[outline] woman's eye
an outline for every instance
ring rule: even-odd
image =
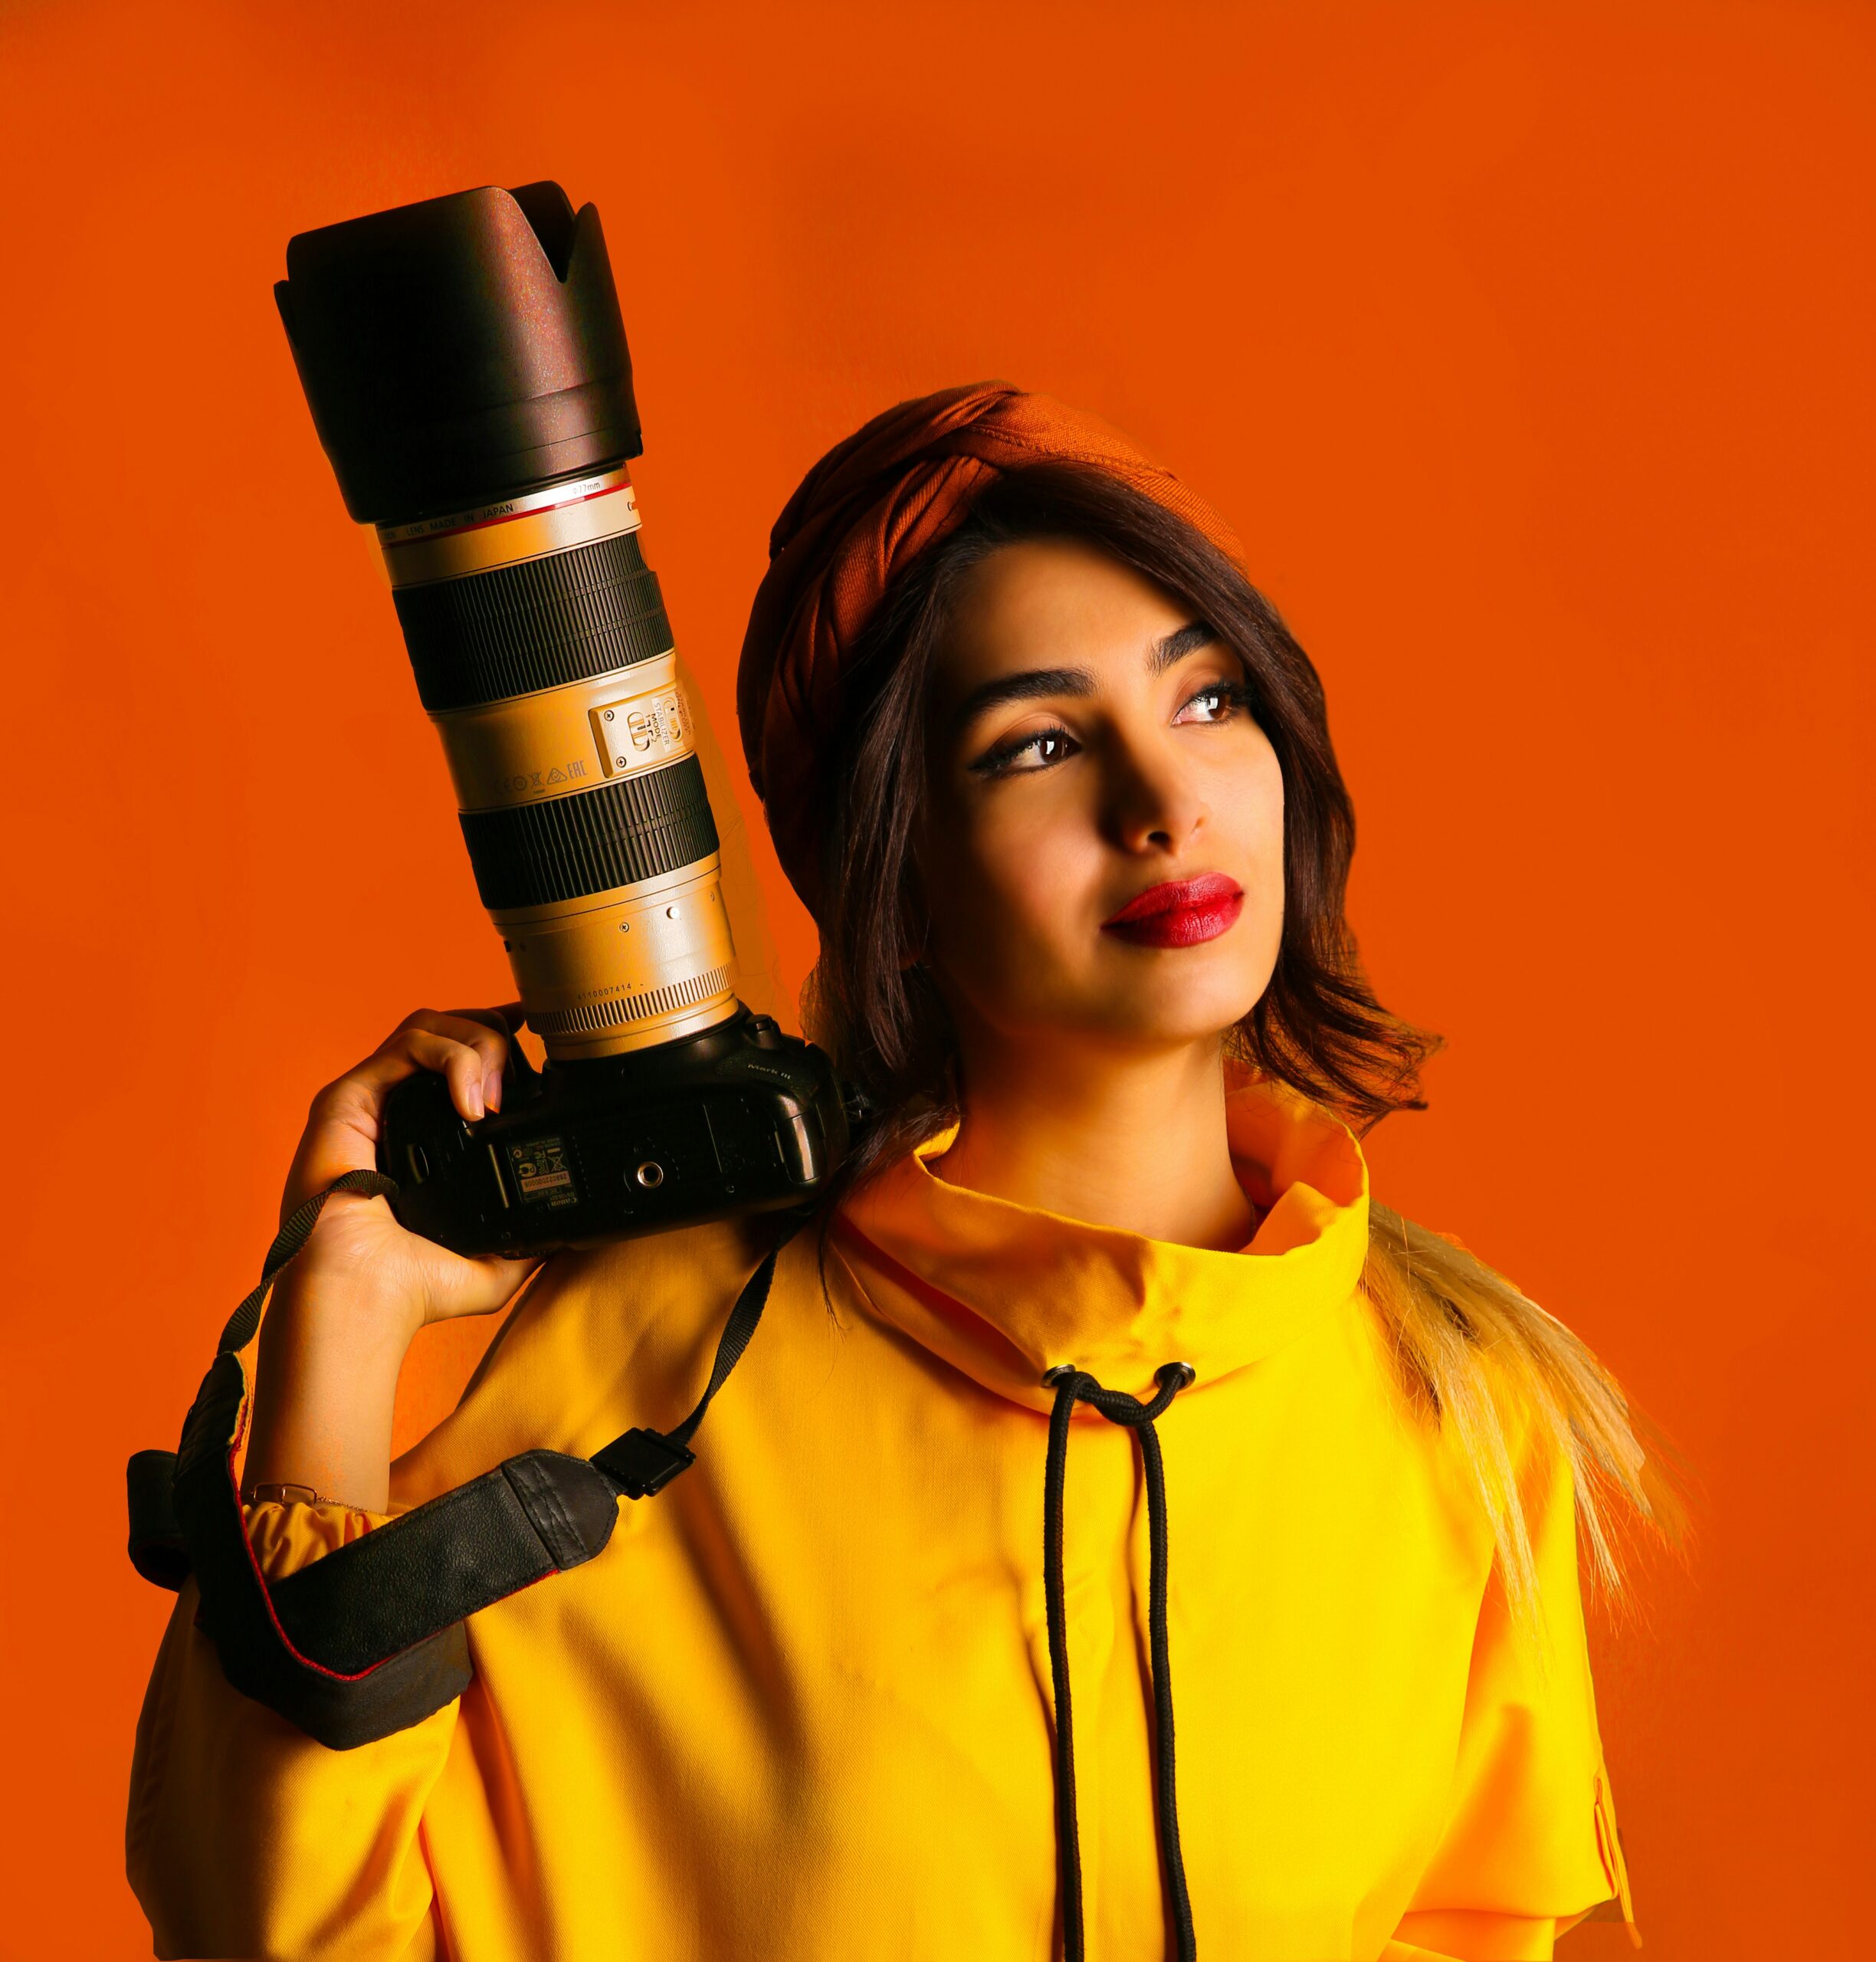
[[[969,766],[975,771],[989,776],[1027,773],[1014,769],[1017,760],[1035,750],[1040,757],[1044,745],[1071,743],[1073,740],[1065,730],[1055,727],[1038,731],[1013,742],[990,750]],[[1060,753],[1045,758],[1033,767],[1045,768],[1060,759]]]
[[[1252,695],[1250,689],[1244,682],[1225,678],[1202,687],[1187,700],[1184,706],[1189,708],[1195,702],[1208,701],[1215,705],[1212,720],[1220,722],[1252,707]]]

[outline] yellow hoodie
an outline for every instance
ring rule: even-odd
[[[1359,1283],[1368,1242],[1368,1173],[1357,1140],[1327,1112],[1279,1087],[1234,1074],[1228,1107],[1234,1163],[1261,1217],[1249,1246],[1230,1253],[1159,1242],[951,1186],[939,1174],[953,1130],[899,1160],[842,1211],[822,1295],[812,1227],[784,1249],[759,1334],[698,1434],[697,1465],[654,1498],[629,1503],[603,1555],[483,1610],[469,1624],[476,1679],[461,1698],[403,1734],[336,1754],[226,1685],[185,1585],[162,1642],[138,1729],[127,1827],[128,1869],[163,1956],[581,1962],[750,1957],[765,1962],[1050,1962],[1062,1941],[1043,1505],[1053,1366],[1073,1363],[1110,1388],[1146,1396],[1167,1362],[1196,1370],[1157,1421],[1169,1515],[1168,1636],[1177,1754],[1177,1820],[1199,1953],[1218,1962],[1550,1957],[1556,1933],[1612,1895],[1633,1927],[1585,1649],[1568,1468],[1528,1456],[1523,1469],[1548,1636],[1540,1654],[1515,1632],[1493,1567],[1493,1532],[1448,1440],[1407,1404]],[[533,1280],[452,1416],[392,1468],[395,1514],[536,1445],[589,1455],[633,1424],[674,1425],[695,1401],[728,1307],[763,1250],[763,1228],[730,1222],[554,1258]],[[1062,1546],[1084,1912],[1090,1962],[1131,1962],[1171,1953],[1156,1813],[1143,1443],[1083,1404],[1068,1427]],[[250,1537],[274,1579],[382,1521],[337,1506],[251,1507]]]

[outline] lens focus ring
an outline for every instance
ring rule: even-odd
[[[461,814],[460,819],[484,907],[493,911],[515,910],[556,903],[661,876],[709,856],[720,848],[700,765],[694,756],[590,791],[505,809]]]
[[[461,708],[546,689],[624,668],[670,651],[674,641],[654,573],[646,568],[635,533],[629,533],[474,576],[396,589],[393,595],[423,705],[431,711]]]

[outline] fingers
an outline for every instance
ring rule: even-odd
[[[523,1282],[541,1266],[544,1257],[537,1255],[520,1259],[490,1255],[453,1259],[437,1269],[426,1302],[425,1320],[434,1321],[492,1313],[509,1304]]]
[[[434,1071],[445,1078],[454,1108],[466,1120],[474,1120],[500,1108],[511,1030],[524,1020],[521,1003],[490,1009],[471,1009],[448,1013],[422,1009],[407,1016],[369,1057],[320,1090],[312,1101],[308,1123],[288,1178],[288,1199],[320,1189],[343,1171],[374,1166],[385,1098],[392,1087],[422,1069]]]
[[[467,1120],[480,1119],[490,1107],[499,1108],[502,1061],[506,1045],[491,1055],[487,1043],[467,1042],[425,1029],[406,1031],[402,1052],[421,1068],[435,1071],[447,1078],[454,1107]]]
[[[371,1095],[375,1108],[389,1088],[419,1068],[431,1069],[446,1077],[455,1107],[464,1117],[474,1120],[500,1107],[503,1075],[510,1038],[499,1010],[446,1013],[421,1009],[407,1017],[371,1057],[339,1081],[353,1083]]]
[[[465,1117],[478,1117],[500,1108],[503,1074],[510,1040],[505,1027],[494,1027],[480,1019],[454,1014],[435,1016],[408,1030],[412,1052],[422,1067],[441,1071],[448,1080],[457,1107]]]

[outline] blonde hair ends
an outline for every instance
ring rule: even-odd
[[[1586,1578],[1612,1605],[1624,1603],[1628,1565],[1624,1543],[1637,1535],[1679,1552],[1690,1530],[1679,1454],[1653,1424],[1632,1409],[1622,1386],[1586,1344],[1561,1322],[1451,1237],[1428,1229],[1371,1199],[1369,1242],[1362,1285],[1388,1340],[1400,1383],[1412,1409],[1448,1432],[1495,1533],[1497,1564],[1514,1619],[1534,1632],[1540,1608],[1525,1501],[1560,1452],[1569,1461]]]

